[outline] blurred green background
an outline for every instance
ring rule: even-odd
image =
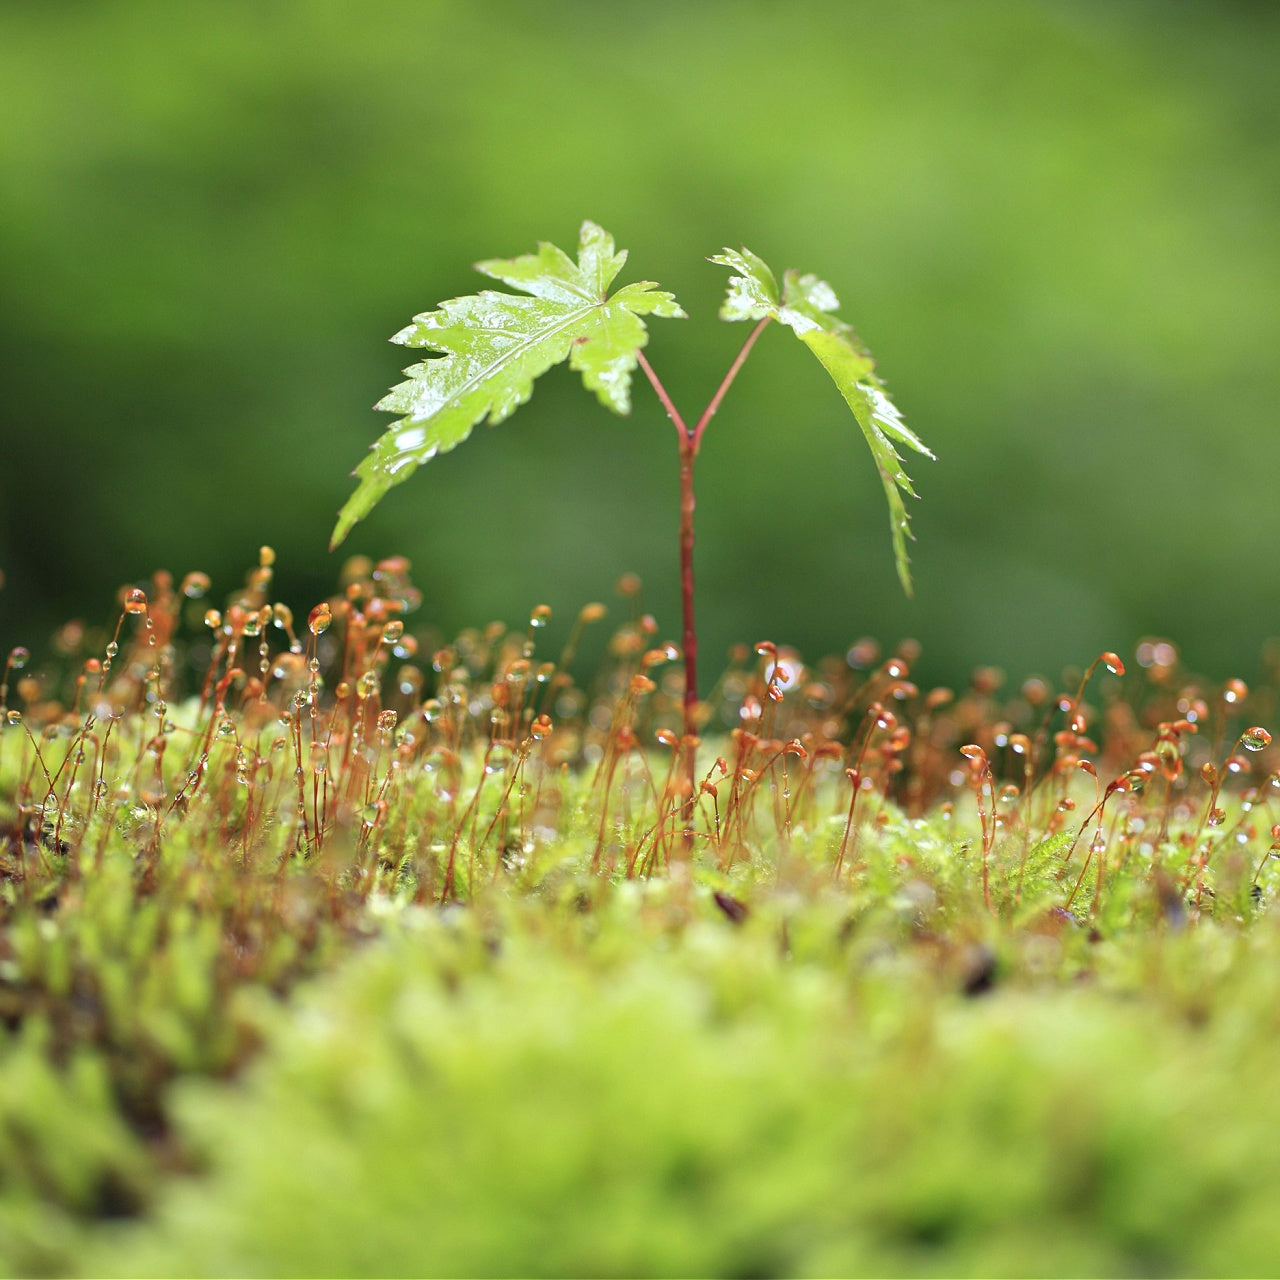
[[[814,657],[866,634],[924,642],[923,678],[958,681],[978,662],[1050,674],[1148,634],[1171,635],[1200,670],[1249,676],[1273,620],[1272,554],[1280,539],[1274,411],[1280,392],[1280,7],[1272,4],[959,0],[648,4],[261,0],[9,0],[0,9],[0,644],[38,645],[65,618],[113,619],[115,589],[160,567],[212,573],[217,598],[236,588],[264,542],[277,548],[279,596],[302,610],[332,591],[343,554],[409,555],[427,601],[415,622],[448,631],[552,604],[558,625],[633,569],[665,635],[678,636],[675,441],[647,387],[638,385],[631,419],[613,419],[562,369],[546,376],[530,406],[396,488],[335,557],[325,547],[352,468],[389,420],[369,410],[407,360],[384,340],[417,312],[482,285],[470,262],[528,251],[539,238],[572,245],[583,216],[600,221],[632,252],[624,279],[652,278],[675,292],[693,318],[654,324],[649,354],[680,404],[696,414],[746,333],[715,320],[726,272],[703,261],[724,244],[746,243],[775,265],[813,270],[831,280],[908,418],[940,458],[908,460],[923,501],[913,505],[915,599],[903,599],[893,572],[884,499],[865,447],[833,387],[801,345],[768,333],[708,433],[700,463],[699,606],[708,669],[733,641],[786,640]]]

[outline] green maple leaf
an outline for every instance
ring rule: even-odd
[[[535,254],[475,264],[479,272],[522,291],[527,297],[490,290],[441,303],[440,309],[420,315],[391,341],[440,353],[404,370],[407,380],[395,386],[374,408],[399,415],[354,472],[361,482],[339,514],[330,545],[336,547],[392,486],[403,481],[420,465],[463,442],[483,417],[494,426],[531,397],[534,379],[565,359],[604,404],[621,415],[630,412],[630,378],[648,336],[642,316],[684,317],[674,298],[650,282],[631,283],[609,296],[608,288],[626,261],[626,251],[615,251],[613,237],[591,221],[582,223],[577,263],[554,245],[541,242]]]
[[[893,442],[900,443],[932,459],[934,455],[908,427],[875,372],[875,361],[849,325],[834,315],[839,303],[829,284],[815,276],[786,271],[781,292],[769,266],[744,247],[739,250],[726,249],[710,260],[734,270],[719,316],[729,321],[773,319],[791,328],[825,367],[850,407],[872,451],[889,504],[891,531],[898,575],[907,595],[912,594],[906,540],[911,536],[903,495],[917,496]]]

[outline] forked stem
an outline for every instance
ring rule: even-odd
[[[682,647],[685,677],[682,710],[684,746],[684,773],[688,789],[685,811],[686,822],[691,823],[697,793],[696,774],[696,748],[698,691],[697,668],[698,645],[695,618],[693,553],[695,541],[694,518],[696,503],[694,466],[704,432],[770,318],[766,316],[755,325],[693,428],[688,427],[642,350],[637,352],[637,361],[677,431],[678,439],[680,499],[680,530],[679,534],[682,617]]]
[[[765,316],[753,328],[694,427],[690,429],[678,411],[661,381],[642,351],[637,351],[637,361],[678,433],[680,492],[680,560],[683,646],[685,675],[683,730],[686,738],[696,734],[695,710],[698,700],[696,671],[697,639],[694,610],[694,570],[693,566],[695,493],[694,465],[703,435],[759,336],[771,320]]]

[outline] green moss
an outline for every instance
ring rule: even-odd
[[[791,651],[736,658],[708,708],[691,815],[676,749],[682,691],[646,623],[623,623],[589,697],[555,664],[534,665],[530,631],[467,633],[419,669],[395,622],[414,597],[403,562],[355,566],[318,633],[298,645],[266,596],[267,552],[242,597],[216,622],[208,669],[183,689],[182,594],[161,581],[83,707],[75,669],[21,687],[22,718],[0,731],[0,1270],[20,1274],[1185,1274],[1266,1272],[1280,1252],[1270,1070],[1280,1048],[1280,930],[1272,906],[1276,754],[1252,719],[1275,695],[1234,685],[1211,704],[1200,683],[1168,664],[1095,681],[1099,706],[1030,686],[1002,703],[988,671],[958,697],[909,683],[910,655],[807,666]]]
[[[926,947],[836,924],[836,914],[779,892],[764,896],[743,928],[669,886],[617,890],[591,912],[568,915],[510,899],[443,916],[411,909],[389,918],[384,939],[300,997],[241,1086],[185,1085],[177,1112],[211,1171],[170,1190],[154,1223],[113,1238],[89,1267],[119,1274],[1181,1274],[1265,1272],[1280,1246],[1273,1202],[1280,1185],[1280,1158],[1270,1137],[1280,1112],[1264,1082],[1280,1030],[1279,936],[1270,921],[1245,936],[1212,924],[1156,949],[1167,970],[1133,980],[1155,958],[1140,937],[1099,952],[1085,982],[1036,980],[1011,964],[990,995],[965,997],[960,979]],[[1028,941],[1002,929],[995,945],[1007,957]],[[802,922],[804,946],[787,945]]]

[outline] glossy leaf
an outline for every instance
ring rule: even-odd
[[[829,284],[815,276],[786,271],[781,289],[768,265],[744,247],[739,250],[727,249],[710,260],[734,271],[720,315],[730,321],[773,319],[791,328],[820,361],[844,396],[871,448],[888,501],[896,568],[905,592],[912,593],[906,542],[911,535],[903,495],[917,496],[893,443],[904,445],[932,459],[934,455],[907,426],[875,372],[875,362],[850,325],[834,315],[839,303]]]
[[[646,281],[626,285],[610,296],[607,290],[626,260],[626,252],[616,250],[611,236],[591,221],[582,223],[577,263],[556,246],[542,242],[534,254],[476,264],[477,271],[522,291],[525,297],[491,290],[444,302],[438,310],[420,315],[391,341],[440,353],[404,370],[407,380],[394,387],[375,407],[399,416],[354,472],[361,483],[340,512],[330,545],[336,547],[392,486],[406,479],[419,465],[463,442],[482,418],[499,424],[531,396],[535,378],[565,359],[604,404],[621,415],[630,411],[630,380],[648,333],[642,316],[679,317],[685,315],[672,296]]]

